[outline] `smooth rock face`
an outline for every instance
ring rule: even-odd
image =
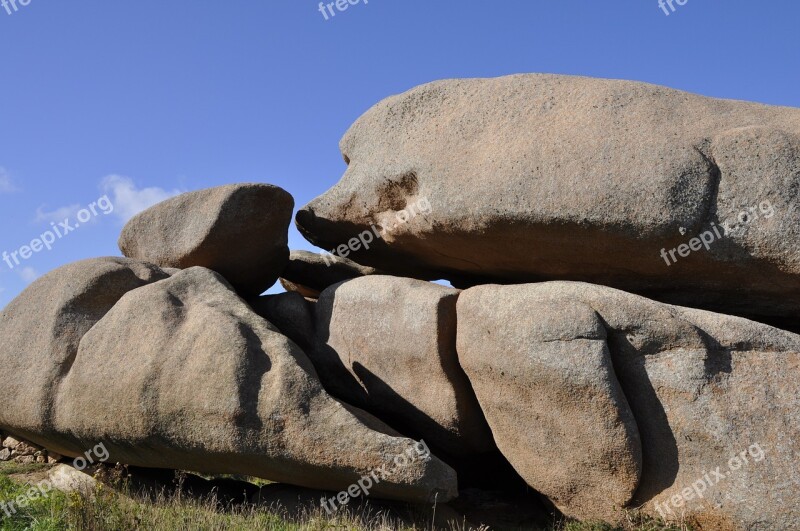
[[[119,240],[119,247],[125,256],[153,263],[161,267],[183,269],[195,266],[202,266],[220,273],[243,295],[259,295],[275,283],[288,261],[288,228],[294,206],[293,198],[281,188],[265,184],[235,184],[182,194],[158,204],[132,218],[123,230]]]
[[[425,198],[431,210],[412,217],[366,249],[353,252],[353,260],[394,273],[428,279],[446,278],[463,287],[485,282],[514,283],[547,280],[579,280],[621,288],[670,302],[762,318],[797,317],[800,313],[800,109],[708,98],[643,83],[549,75],[522,75],[493,79],[445,80],[425,85],[378,103],[352,126],[340,143],[349,167],[339,183],[297,213],[298,228],[312,243],[329,250]],[[714,237],[707,250],[699,241],[688,248],[692,239],[702,234]],[[718,239],[712,231],[726,221],[731,233]]]
[[[138,466],[230,474],[247,474],[296,485],[339,491],[384,465],[392,472],[370,492],[379,497],[412,501],[447,500],[457,495],[455,471],[434,457],[419,458],[403,467],[394,466],[396,456],[417,454],[414,441],[402,437],[369,415],[336,401],[325,392],[310,361],[298,347],[250,309],[218,274],[204,268],[189,268],[161,282],[127,293],[81,340],[77,355],[55,398],[56,430],[85,445],[103,441],[112,460]]]
[[[568,516],[581,519],[615,521],[619,515],[616,509],[628,504],[639,484],[642,462],[641,444],[635,419],[615,375],[603,325],[596,312],[586,304],[566,301],[561,305],[529,300],[529,286],[508,287],[484,286],[464,291],[458,301],[458,352],[460,361],[474,388],[499,448],[528,484],[547,496]]]
[[[74,263],[55,270],[36,280],[21,294],[4,308],[0,317],[0,387],[3,391],[3,405],[0,409],[0,427],[41,444],[40,437],[48,437],[53,431],[55,397],[58,393],[64,377],[71,370],[82,336],[93,326],[129,291],[168,277],[157,267],[125,258],[99,258]]]
[[[800,336],[737,317],[666,305],[609,288],[569,282],[552,282],[523,286],[488,286],[470,289],[462,294],[460,304],[480,300],[497,308],[523,300],[529,308],[551,307],[550,313],[558,323],[581,322],[588,306],[598,315],[607,333],[606,341],[617,376],[635,418],[641,440],[643,459],[642,479],[631,506],[640,506],[650,515],[695,522],[713,529],[790,529],[800,518],[800,473],[797,467],[800,441]],[[493,323],[492,330],[527,338],[529,327],[506,322]],[[460,313],[459,331],[487,323],[471,323]],[[480,386],[476,384],[479,399],[483,402]],[[462,359],[469,375],[469,362]],[[487,413],[491,425],[494,419]]]
[[[326,255],[305,251],[291,251],[288,265],[281,275],[282,285],[289,291],[296,290],[304,296],[316,296],[330,286],[344,281],[370,275],[381,274],[376,269],[360,265],[348,259],[331,254]]]
[[[422,438],[433,447],[457,456],[495,450],[491,435],[466,375],[459,365],[455,348],[457,290],[418,280],[384,276],[367,276],[332,286],[323,292],[316,306],[317,346],[310,355],[326,388],[335,396],[373,413],[406,435]]]

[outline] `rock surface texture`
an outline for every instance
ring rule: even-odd
[[[615,504],[636,491],[630,506],[639,507],[652,516],[689,520],[710,529],[789,529],[800,519],[800,473],[797,468],[800,444],[800,336],[737,317],[667,305],[613,289],[572,281],[512,286],[481,286],[464,291],[459,300],[459,357],[473,385],[500,448],[530,485],[551,497],[564,512],[583,518],[611,518]],[[641,447],[641,479],[637,481],[639,443]]]
[[[615,374],[601,317],[589,306],[567,299],[560,305],[532,299],[529,287],[504,288],[487,286],[469,289],[459,298],[458,309],[459,322],[458,347],[459,358],[470,379],[500,449],[528,484],[547,496],[569,517],[614,520],[616,509],[627,506],[639,484],[642,464],[642,449],[636,422]]]
[[[314,311],[315,303],[308,300],[295,291],[273,295],[268,295],[249,300],[249,304],[255,312],[279,329],[281,333],[293,341],[308,353],[315,343],[315,320]]]
[[[430,445],[454,455],[488,452],[494,449],[492,437],[469,382],[459,364],[455,347],[457,290],[418,280],[385,276],[370,276],[335,285],[324,291],[316,305],[316,323],[317,343],[311,356],[327,389],[335,396],[388,420],[402,432],[425,439]]]
[[[169,276],[154,266],[123,258],[99,258],[74,263],[52,272],[37,280],[7,306],[0,315],[0,331],[2,359],[0,375],[0,387],[4,394],[3,406],[0,410],[0,425],[27,439],[35,442],[41,437],[47,438],[54,433],[56,417],[55,400],[64,378],[74,364],[81,339],[127,292]]]
[[[330,250],[425,197],[430,204],[430,214],[418,214],[349,258],[389,272],[428,279],[448,278],[462,287],[486,282],[515,283],[548,280],[580,280],[637,292],[672,303],[795,323],[800,313],[800,135],[800,109],[709,98],[638,82],[533,74],[490,79],[445,80],[427,84],[382,101],[357,120],[339,144],[349,168],[339,183],[297,213],[297,226],[312,243]],[[728,236],[717,237],[713,228],[728,225]],[[704,233],[709,245],[691,241]]]
[[[148,209],[131,219],[123,230],[119,240],[119,246],[124,256],[153,263],[161,267],[183,269],[195,266],[201,266],[214,270],[223,275],[242,295],[259,295],[275,283],[288,261],[287,231],[294,205],[291,195],[277,187],[265,184],[235,184],[182,194]]]

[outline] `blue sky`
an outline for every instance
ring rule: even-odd
[[[0,222],[0,251],[15,251],[61,220],[109,193],[116,210],[107,216],[98,207],[86,223],[12,269],[0,261],[0,306],[5,305],[35,277],[74,260],[120,253],[115,244],[125,217],[168,194],[235,182],[273,182],[294,194],[298,208],[333,185],[345,169],[337,144],[349,124],[380,99],[438,78],[483,77],[525,72],[546,72],[642,80],[709,95],[800,107],[800,1],[786,0],[763,2],[690,0],[667,17],[654,0],[498,0],[493,2],[465,0],[363,0],[326,21],[314,0],[286,0],[54,1],[32,0],[10,16],[0,7]],[[290,241],[293,248],[311,248],[292,227]]]

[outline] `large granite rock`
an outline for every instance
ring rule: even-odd
[[[0,332],[5,337],[21,338],[10,348],[4,345],[0,363],[19,372],[3,371],[0,384],[17,400],[0,413],[0,428],[73,458],[102,442],[109,460],[137,466],[191,470],[208,473],[252,475],[311,488],[341,491],[372,473],[380,473],[370,492],[377,497],[418,502],[451,500],[457,493],[455,471],[431,455],[420,453],[418,445],[366,413],[333,399],[325,392],[310,361],[298,347],[250,309],[221,276],[205,268],[191,268],[167,277],[154,267],[123,259],[107,259],[69,266],[37,281],[4,312]],[[28,368],[18,367],[25,359]]]
[[[785,319],[785,326],[795,326],[800,307],[800,144],[800,109],[708,98],[642,83],[550,75],[522,75],[493,79],[446,80],[428,84],[378,103],[352,126],[340,143],[349,167],[339,183],[297,213],[298,228],[313,244],[331,250],[375,226],[384,226],[399,215],[404,220],[370,245],[348,254],[355,261],[391,272],[425,279],[448,278],[461,287],[489,281],[505,283],[547,280],[579,280],[616,287],[675,303],[768,319]],[[731,233],[720,238],[713,231],[725,222]],[[423,201],[431,208],[415,209]],[[703,234],[709,244],[694,239]]]
[[[617,449],[621,441],[609,438],[623,419],[629,433],[633,430],[625,402],[630,406],[642,446],[642,475],[631,504],[656,517],[693,522],[712,529],[790,529],[800,519],[800,475],[797,468],[800,443],[800,336],[740,318],[662,304],[614,289],[574,282],[552,282],[517,286],[481,286],[463,292],[459,301],[459,354],[502,450],[533,487],[551,496],[566,512],[586,516],[598,508],[594,501],[587,505],[563,504],[563,492],[594,494],[588,500],[600,500],[600,493],[613,486],[594,482],[605,473],[611,479],[623,472]],[[549,466],[539,471],[529,465],[549,459]],[[615,374],[627,400],[617,398]],[[584,470],[575,467],[588,449]],[[611,409],[612,396],[619,406]]]
[[[35,440],[34,435],[46,436],[52,433],[55,412],[54,402],[64,378],[74,364],[81,339],[127,292],[169,276],[155,266],[124,258],[99,258],[74,263],[60,268],[36,280],[21,294],[5,307],[0,315],[0,387],[3,391],[3,404],[0,408],[0,426],[30,440]]]
[[[422,438],[432,446],[451,455],[459,456],[495,450],[492,437],[470,384],[459,364],[455,347],[457,290],[418,280],[384,276],[367,276],[332,286],[323,292],[316,306],[316,345],[310,355],[326,388],[335,396],[373,413],[406,435]]]
[[[502,288],[487,286],[464,291],[458,302],[459,327],[457,347],[460,361],[470,379],[500,449],[527,483],[547,496],[568,516],[581,519],[615,521],[618,517],[617,509],[627,505],[639,485],[642,455],[640,438],[634,417],[615,375],[607,342],[607,334],[600,318],[589,305],[566,301],[560,305],[530,300],[528,287]]]
[[[294,206],[293,198],[281,188],[265,184],[234,184],[182,194],[154,206],[131,219],[120,234],[119,246],[124,256],[153,263],[161,267],[183,269],[195,266],[202,266],[220,273],[242,294],[248,296],[259,295],[275,283],[288,261],[288,228]]]

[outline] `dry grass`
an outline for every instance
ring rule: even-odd
[[[280,508],[251,505],[222,506],[215,498],[195,499],[181,495],[179,490],[169,493],[164,492],[148,497],[120,493],[105,487],[98,487],[97,491],[89,495],[54,493],[48,497],[35,500],[28,506],[9,517],[0,509],[0,531],[45,531],[68,530],[93,531],[119,530],[220,531],[320,531],[334,529],[353,531],[376,531],[393,530],[426,531],[434,529],[443,529],[455,531],[489,529],[470,526],[463,522],[434,526],[432,514],[411,514],[400,517],[366,507],[331,517],[321,508],[305,509],[291,515]],[[667,526],[655,521],[631,515],[625,526],[617,528],[603,524],[564,522],[553,524],[549,531],[688,531],[686,526]],[[37,474],[47,469],[40,465],[19,466],[5,463],[0,466],[0,502],[11,500],[27,492],[31,486],[9,476],[13,474]]]

